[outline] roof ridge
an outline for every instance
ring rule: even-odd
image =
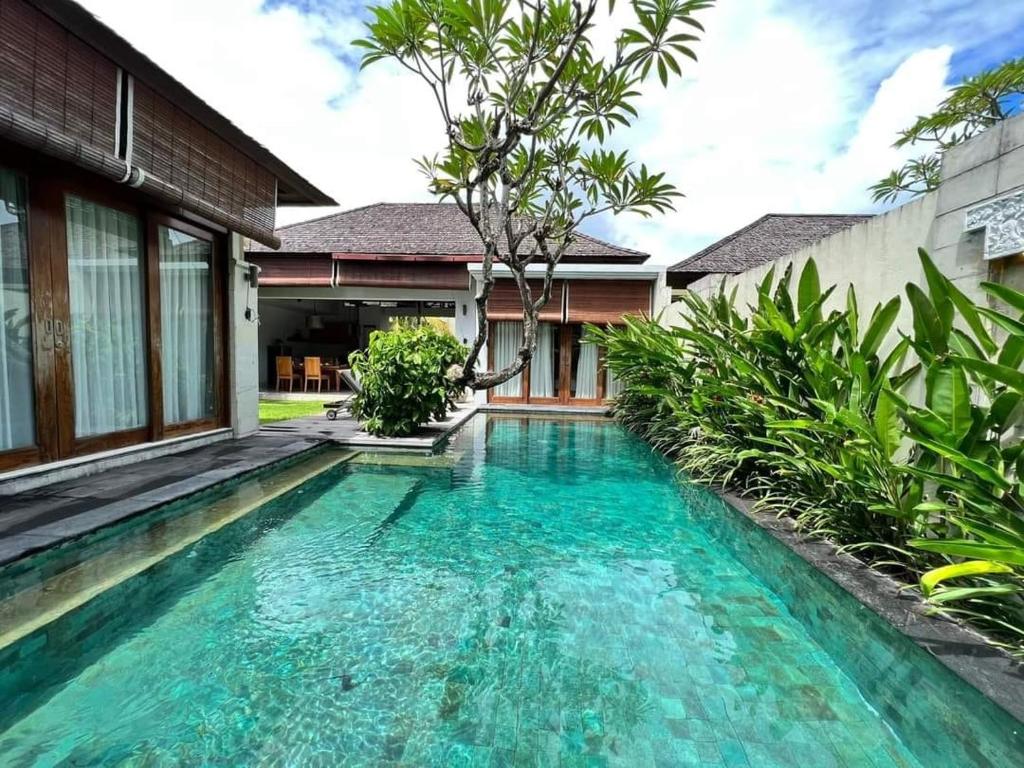
[[[666,271],[673,271],[707,256],[714,251],[727,245],[742,235],[769,219],[788,218],[817,219],[852,219],[865,220],[874,216],[874,214],[868,213],[838,214],[833,213],[823,214],[795,213],[766,213],[743,227],[711,243],[700,250],[668,267]],[[820,240],[829,235],[823,235]]]
[[[331,213],[281,226],[275,229],[276,232],[298,226],[312,223],[355,212],[379,206],[389,204],[382,202],[376,202],[361,206]]]
[[[714,242],[697,252],[668,267],[668,271],[673,270],[687,263],[698,259],[706,255],[714,249],[723,246],[772,216],[772,214],[765,214],[747,225]]]

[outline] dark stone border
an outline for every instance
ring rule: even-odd
[[[259,435],[254,435],[231,441],[221,441],[175,454],[178,458],[191,453],[200,466],[206,454],[230,448],[241,456],[229,465],[200,471],[187,478],[139,492],[128,491],[120,498],[89,496],[87,500],[96,504],[61,519],[54,520],[10,535],[0,535],[0,568],[107,528],[202,492],[228,481],[240,481],[278,468],[309,453],[325,447],[327,442],[299,438],[283,439],[276,445],[259,445]],[[149,459],[134,465],[118,466],[90,476],[18,494],[6,499],[29,499],[43,507],[48,506],[52,497],[68,493],[67,488],[81,482],[95,483],[98,477],[137,471],[142,464],[152,462],[156,475],[160,473],[158,462],[171,456]]]
[[[949,618],[927,614],[927,603],[894,580],[848,554],[840,553],[833,542],[800,534],[791,519],[754,511],[751,500],[729,493],[707,488],[729,505],[839,586],[962,679],[1019,721],[1024,722],[1024,665],[1004,650],[987,642],[980,633]]]

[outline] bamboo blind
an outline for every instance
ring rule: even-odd
[[[624,315],[651,314],[651,282],[642,280],[574,280],[569,284],[567,321],[571,323],[589,322],[602,324],[607,323],[619,323]]]
[[[96,150],[113,155],[115,139],[117,66],[23,0],[0,0],[0,105],[14,114],[26,117],[50,131],[57,132]]]
[[[333,263],[329,256],[283,256],[250,254],[249,259],[260,267],[259,284],[263,286],[331,286]]]
[[[497,279],[489,298],[487,313],[489,320],[521,320],[523,316],[522,300],[515,279]],[[553,280],[550,301],[540,311],[539,320],[558,322],[562,322],[563,281]],[[540,297],[544,282],[540,280],[530,280],[529,283],[534,301]]]
[[[168,205],[179,206],[275,248],[278,244],[274,231],[277,181],[272,173],[143,82],[134,79],[130,157],[120,157],[115,154],[119,107],[117,96],[118,66],[25,0],[0,0],[0,136],[117,181],[126,180]]]
[[[425,262],[359,261],[342,260],[336,261],[337,279],[338,285],[347,286],[421,288],[447,290],[467,290],[469,286],[469,275],[466,265],[462,263],[435,263]]]

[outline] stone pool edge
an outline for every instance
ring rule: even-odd
[[[834,542],[801,534],[791,519],[754,511],[752,500],[730,492],[707,488],[732,509],[766,532],[966,682],[1017,720],[1024,723],[1024,665],[1004,650],[990,643],[977,631],[946,617],[927,614],[927,604],[914,594],[902,588],[898,582],[850,555],[840,552]]]
[[[17,562],[158,509],[199,494],[223,483],[238,481],[280,468],[313,452],[326,449],[331,445],[328,441],[294,440],[286,445],[276,447],[262,458],[239,462],[230,466],[201,472],[187,479],[119,499],[114,499],[68,518],[61,519],[0,538],[0,568],[4,568]],[[124,468],[115,468],[109,472],[116,472]]]

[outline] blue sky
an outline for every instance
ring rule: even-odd
[[[766,212],[850,212],[874,210],[865,188],[906,156],[890,148],[897,131],[936,103],[950,83],[1007,58],[1024,54],[1024,3],[1001,0],[917,0],[909,3],[872,0],[723,0],[703,17],[708,33],[684,79],[667,90],[646,87],[638,123],[616,140],[638,159],[666,173],[686,195],[675,213],[648,222],[629,215],[601,220],[592,232],[651,252],[657,262],[675,262]],[[428,93],[412,77],[386,65],[359,72],[351,39],[362,35],[363,4],[345,0],[177,0],[175,17],[151,24],[152,6],[135,0],[84,0],[85,5],[217,108],[349,208],[370,202],[431,199],[411,159],[440,149],[444,137]],[[280,219],[293,222],[322,211],[284,210]]]

